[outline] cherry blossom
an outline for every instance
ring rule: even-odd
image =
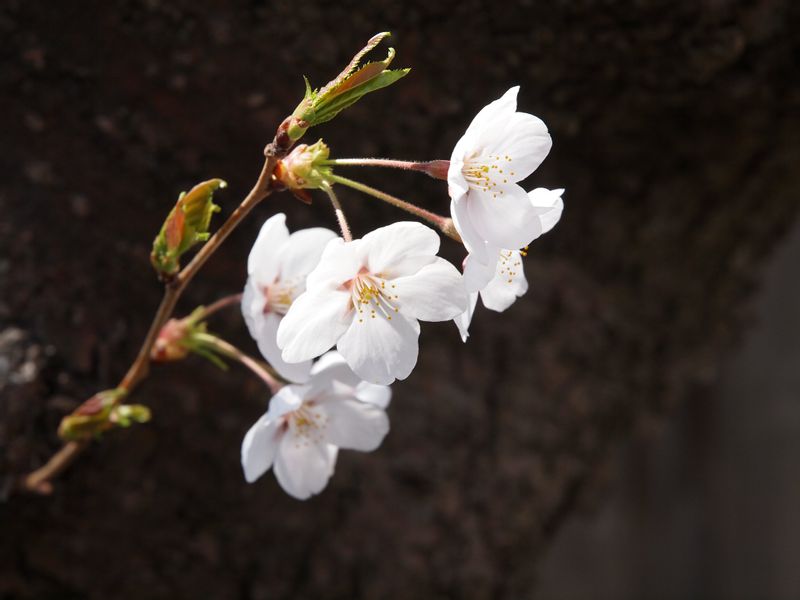
[[[282,377],[296,383],[308,380],[311,361],[307,360],[294,364],[286,363],[281,357],[281,352],[276,343],[276,334],[281,321],[293,302],[305,289],[307,275],[315,268],[326,244],[337,236],[333,231],[323,228],[309,228],[290,234],[285,224],[285,214],[279,213],[267,220],[262,227],[248,258],[248,277],[241,303],[242,312],[251,336],[255,339],[263,356]]]
[[[287,493],[296,498],[303,500],[322,491],[333,474],[339,448],[368,452],[377,449],[389,430],[389,422],[385,410],[391,398],[391,388],[361,381],[348,367],[343,358],[337,352],[329,352],[313,365],[308,383],[286,385],[272,397],[267,411],[250,429],[244,437],[241,452],[241,459],[246,481],[253,483],[272,467],[278,482]]]
[[[539,118],[529,114],[516,111],[516,100],[519,86],[508,90],[502,97],[483,108],[476,116],[453,150],[447,176],[453,222],[468,251],[475,254],[484,264],[488,262],[488,248],[519,248],[527,245],[541,233],[539,218],[533,209],[526,193],[517,183],[530,175],[541,163],[549,152],[552,142],[546,126]]]
[[[427,226],[414,222],[399,222],[375,230],[361,238],[347,243],[338,237],[328,243],[316,268],[308,275],[306,292],[296,299],[278,328],[277,340],[285,362],[307,361],[335,346],[358,377],[373,383],[388,385],[396,379],[406,379],[417,362],[418,352],[419,321],[443,321],[452,319],[467,309],[467,298],[461,275],[455,267],[436,255],[440,241],[438,235]]]
[[[485,307],[496,312],[503,312],[512,305],[517,298],[525,294],[528,288],[528,283],[524,273],[522,258],[527,254],[527,249],[515,250],[494,248],[486,245],[488,261],[482,262],[473,254],[469,254],[464,262],[464,281],[470,297],[468,309],[454,320],[465,342],[479,294]],[[556,225],[562,214],[564,205],[562,199],[563,189],[549,190],[545,188],[537,188],[528,193],[529,200],[539,220],[539,227],[541,234],[548,232]]]

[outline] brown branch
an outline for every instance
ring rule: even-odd
[[[177,301],[189,283],[200,269],[221,244],[256,205],[270,194],[269,181],[278,159],[274,156],[267,156],[258,179],[250,192],[224,223],[180,272],[177,276],[166,284],[164,296],[145,340],[136,359],[119,385],[128,391],[132,390],[138,382],[146,376],[149,370],[150,352],[161,329],[173,312]]]
[[[172,314],[179,299],[186,287],[201,268],[222,243],[255,206],[272,192],[270,185],[273,172],[278,162],[286,153],[290,146],[282,125],[274,141],[266,147],[264,164],[256,183],[238,207],[175,278],[166,283],[163,297],[136,358],[118,386],[127,392],[132,391],[140,381],[148,375],[151,351],[160,331]],[[88,440],[68,441],[40,467],[22,478],[18,485],[19,490],[48,495],[52,490],[52,480],[65,470],[81,453],[88,445]]]
[[[89,442],[81,441],[71,441],[64,444],[45,464],[29,474],[25,476],[20,485],[22,490],[46,495],[52,493],[52,485],[51,481],[70,465],[86,446]]]

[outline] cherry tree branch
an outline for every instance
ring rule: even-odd
[[[166,282],[163,296],[146,336],[136,357],[118,386],[123,392],[131,392],[149,372],[151,350],[162,328],[171,316],[180,297],[189,283],[210,257],[256,205],[272,193],[270,185],[273,172],[278,162],[286,153],[292,144],[279,132],[275,140],[265,148],[265,160],[256,183],[241,203],[217,231],[201,248],[189,263],[172,279]],[[81,453],[88,445],[87,439],[67,442],[43,465],[22,478],[17,486],[23,491],[48,495],[52,490],[52,480],[64,471]]]

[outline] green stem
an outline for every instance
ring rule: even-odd
[[[353,188],[404,210],[428,221],[441,229],[446,226],[448,219],[440,215],[431,212],[362,183],[354,181],[344,177],[332,174],[327,177],[329,181]]]
[[[260,378],[269,387],[272,394],[277,393],[285,384],[279,381],[258,361],[224,340],[211,334],[203,333],[198,333],[193,337],[208,347],[231,359],[236,360],[249,369]]]

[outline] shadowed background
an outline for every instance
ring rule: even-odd
[[[791,357],[798,357],[796,262],[796,240],[766,268],[797,217],[800,182],[800,85],[796,69],[800,12],[793,2],[414,2],[334,3],[123,0],[38,3],[8,0],[0,8],[0,126],[4,143],[0,164],[0,487],[9,497],[0,506],[0,598],[568,598],[797,597],[797,505],[800,420]],[[58,482],[51,498],[10,496],[13,479],[39,465],[59,446],[55,431],[60,418],[97,390],[114,386],[136,353],[161,293],[148,264],[149,244],[180,190],[213,176],[230,183],[219,199],[226,217],[256,179],[264,145],[302,96],[302,75],[322,86],[374,32],[393,30],[398,66],[412,66],[412,74],[308,134],[310,142],[323,135],[336,156],[385,156],[414,159],[446,158],[476,111],[514,84],[521,84],[520,109],[543,117],[554,138],[553,152],[525,186],[565,187],[566,212],[556,229],[533,245],[525,266],[531,291],[502,315],[480,310],[465,346],[451,323],[423,326],[420,363],[409,379],[394,386],[391,433],[377,453],[341,453],[336,474],[323,494],[303,504],[285,496],[271,477],[246,485],[239,467],[240,438],[268,403],[260,382],[236,367],[224,374],[200,359],[156,369],[134,398],[153,407],[153,423],[104,436]],[[178,313],[243,288],[246,254],[266,216],[284,210],[292,228],[336,223],[323,196],[309,209],[285,194],[267,199],[212,260],[186,293]],[[447,211],[444,184],[412,173],[364,172],[363,179],[432,210]],[[404,216],[345,189],[340,194],[356,235]],[[235,309],[212,320],[214,330],[256,353]],[[443,254],[459,262],[461,249],[444,241]]]

